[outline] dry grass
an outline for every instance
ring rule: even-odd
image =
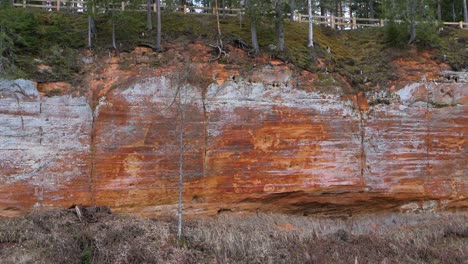
[[[72,210],[57,210],[42,212],[34,212],[21,218],[0,220],[0,263],[354,263],[357,259],[357,263],[467,263],[468,255],[468,215],[460,213],[456,214],[436,214],[432,213],[412,214],[392,214],[354,217],[349,219],[305,217],[282,215],[260,215],[245,217],[222,215],[216,218],[194,219],[187,221],[185,225],[185,239],[181,246],[175,239],[175,221],[143,219],[137,217],[111,214],[104,210],[89,209],[85,214],[86,221],[81,222]]]

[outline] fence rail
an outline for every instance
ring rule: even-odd
[[[330,16],[321,16],[317,15],[312,18],[313,23],[318,24],[324,24],[330,26],[331,28],[346,29],[354,29],[366,27],[383,27],[390,21],[385,19],[379,19],[348,17],[336,17],[332,15]],[[468,27],[468,22],[458,21],[460,22],[440,22],[445,26],[457,26],[462,29]],[[298,21],[308,23],[309,19],[308,15],[298,14]],[[394,20],[395,23],[403,23],[403,20]]]
[[[356,29],[366,27],[383,27],[389,20],[380,19],[362,18],[350,17],[324,16],[314,15],[312,18],[313,24],[326,25],[334,29]],[[22,0],[14,0],[13,5],[14,7],[25,8],[36,8],[51,11],[68,11],[81,13],[86,12],[87,6],[85,0],[52,0],[44,1]],[[173,8],[173,12],[179,12],[185,14],[214,14],[215,10],[211,7],[188,6],[184,5]],[[147,12],[147,4],[140,4],[136,5],[123,1],[119,3],[117,1],[115,4],[107,7],[106,10],[124,11],[126,10]],[[241,21],[243,16],[245,13],[245,9],[235,8],[221,8],[218,10],[228,16],[237,16]],[[460,28],[468,28],[468,22],[458,21],[460,22],[441,22],[445,26],[456,26]],[[299,14],[294,14],[294,20],[300,23],[307,23],[309,20],[309,15]],[[152,4],[152,11],[156,13],[156,4]],[[396,23],[402,23],[402,20],[395,20]]]

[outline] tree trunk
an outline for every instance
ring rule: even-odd
[[[324,2],[326,1],[324,0],[320,0],[320,15],[322,16],[326,16],[327,12],[327,7],[326,9]]]
[[[343,2],[341,1],[340,0],[339,5],[340,17],[344,17],[343,8]]]
[[[437,16],[439,21],[442,21],[442,14],[441,1],[443,0],[437,0]]]
[[[250,13],[250,18],[251,34],[251,38],[253,50],[252,51],[254,56],[256,56],[258,55],[260,51],[257,36],[256,19],[255,15],[251,14]],[[245,0],[245,6],[250,9],[251,7],[251,3],[247,0]]]
[[[152,0],[147,0],[147,24],[146,29],[148,30],[152,30],[153,27],[152,22]]]
[[[410,39],[409,38],[408,44],[412,44],[416,39],[416,24],[415,20],[416,12],[416,6],[415,8],[416,2],[418,0],[410,0],[409,3],[409,9],[410,23],[409,27]]]
[[[276,33],[278,44],[278,50],[282,52],[283,51],[284,51],[285,42],[284,37],[284,31],[283,12],[283,3],[281,0],[276,3],[275,10],[275,15],[276,19],[275,24]]]
[[[156,45],[156,49],[157,51],[161,51],[161,15],[160,0],[156,0],[157,22],[157,32]]]
[[[467,0],[463,0],[463,6],[464,22],[467,23],[468,23],[468,13]],[[465,28],[468,28],[468,26],[465,26]]]
[[[253,55],[255,55],[255,56],[259,54],[259,46],[257,36],[256,22],[254,18],[252,17],[250,18],[251,28],[251,33],[252,43],[253,51]]]
[[[338,3],[339,0],[335,0],[335,7],[333,11],[335,16],[339,16],[338,10],[339,12]]]
[[[312,20],[313,22],[312,11],[312,1],[310,0],[308,0],[308,9],[309,23],[308,40],[308,47],[312,47],[314,46],[313,41],[313,25]]]
[[[116,52],[117,50],[118,52],[116,42],[115,29],[115,23],[114,16],[112,13],[112,19],[111,17],[112,25],[112,46]]]
[[[294,0],[289,0],[290,12],[290,21],[294,21],[294,17],[295,5]]]
[[[452,0],[452,21],[456,21],[455,5],[455,0]]]
[[[184,113],[182,104],[181,95],[182,92],[179,88],[179,99],[178,106],[180,123],[179,130],[179,172],[178,195],[178,211],[177,209],[178,222],[177,233],[178,241],[181,242],[182,236],[182,209],[183,187],[183,172],[184,156],[183,158],[184,150]]]
[[[222,0],[223,15],[222,17],[224,21],[226,18],[226,5],[225,0]]]
[[[88,15],[88,46],[86,47],[91,48],[92,46],[92,27],[93,23],[91,15]]]
[[[218,1],[219,0],[214,0],[215,4],[214,8],[215,10],[216,20],[217,24],[218,40],[222,39],[221,38],[221,32],[219,16]]]

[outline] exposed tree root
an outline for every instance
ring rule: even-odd
[[[249,45],[243,40],[239,38],[237,39],[232,40],[232,43],[239,48],[246,51],[249,49]]]
[[[227,51],[226,53],[223,42],[221,38],[218,38],[217,44],[216,45],[212,45],[210,44],[208,45],[217,51],[217,56],[213,58],[210,59],[209,62],[215,61],[220,59],[222,56],[223,58],[228,57]]]
[[[141,47],[145,47],[150,48],[155,52],[162,52],[162,50],[158,49],[156,46],[156,45],[146,42],[141,42],[137,44],[139,45],[137,46]]]

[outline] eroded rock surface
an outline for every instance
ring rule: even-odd
[[[399,101],[374,106],[366,115],[365,128],[366,169],[364,174],[371,189],[403,196],[420,197],[429,197],[448,201],[460,199],[466,199],[468,178],[468,169],[466,164],[468,144],[466,140],[468,133],[468,106],[466,101],[468,97],[468,91],[466,83],[417,83],[408,86],[398,91]]]
[[[468,183],[467,158],[468,108],[466,83],[415,83],[393,94],[378,93],[346,97],[316,92],[307,92],[291,87],[287,80],[272,81],[273,85],[232,81],[211,85],[205,90],[162,77],[144,79],[125,88],[114,89],[101,98],[94,112],[94,122],[88,105],[81,98],[63,97],[39,98],[32,86],[25,92],[14,90],[16,86],[3,83],[0,89],[0,119],[2,123],[0,139],[1,164],[0,215],[9,215],[12,207],[27,211],[33,206],[66,206],[78,203],[108,205],[117,211],[148,215],[172,214],[177,200],[177,178],[179,166],[180,130],[184,130],[184,211],[190,215],[202,214],[209,215],[229,211],[274,211],[312,213],[351,213],[391,209],[420,207],[436,209],[467,207]],[[26,115],[30,123],[18,122]],[[10,135],[24,135],[20,140]]]
[[[41,98],[33,82],[24,80],[0,81],[0,215],[7,216],[12,216],[38,206],[65,206],[87,202],[89,193],[88,187],[90,142],[90,136],[92,121],[92,111],[84,98],[75,98],[68,96],[47,97]]]

